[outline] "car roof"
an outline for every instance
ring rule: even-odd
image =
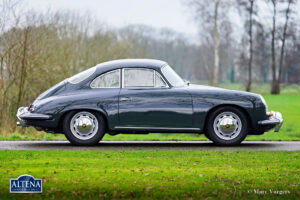
[[[106,71],[121,68],[141,67],[145,67],[155,69],[159,69],[163,66],[168,64],[164,61],[152,59],[121,59],[119,60],[115,60],[102,63],[101,63],[97,65],[96,64],[97,70],[104,70]]]

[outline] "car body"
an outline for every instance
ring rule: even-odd
[[[19,108],[17,113],[18,125],[25,126],[33,126],[40,130],[55,133],[65,133],[68,139],[74,144],[85,145],[98,143],[105,133],[113,135],[121,133],[172,133],[176,132],[193,133],[203,133],[217,144],[231,145],[240,143],[247,135],[256,134],[261,134],[272,129],[279,131],[283,121],[281,114],[277,112],[269,112],[266,102],[260,94],[230,90],[207,86],[190,84],[183,81],[165,61],[146,59],[124,59],[102,63],[61,82],[40,95],[30,106]],[[237,132],[243,132],[243,136],[236,141],[221,137],[231,134],[233,129]],[[95,137],[101,137],[91,141],[84,134],[88,134],[92,129],[97,132],[100,126],[102,133]],[[81,136],[82,141],[76,136],[76,141],[68,136],[72,132]],[[221,136],[217,142],[213,135],[214,130]],[[216,115],[223,113],[217,120]],[[74,117],[78,112],[82,112],[78,116]]]

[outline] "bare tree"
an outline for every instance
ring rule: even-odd
[[[6,122],[10,121],[3,116],[8,115],[8,110],[10,102],[8,100],[10,93],[10,89],[13,87],[17,80],[17,69],[16,60],[13,56],[13,53],[20,52],[19,41],[17,40],[18,36],[16,29],[11,29],[10,33],[6,34],[7,29],[9,29],[9,25],[13,26],[17,26],[21,17],[16,13],[17,7],[18,7],[20,2],[13,0],[2,0],[0,3],[0,129]]]
[[[287,8],[285,12],[285,22],[283,30],[283,34],[281,40],[282,45],[281,48],[280,54],[279,69],[278,78],[277,83],[275,87],[274,92],[278,94],[280,93],[280,85],[282,77],[283,62],[285,49],[285,45],[287,34],[287,29],[290,16],[290,7],[293,0],[288,0],[288,3]]]
[[[201,27],[199,31],[203,33],[200,34],[211,34],[210,30],[212,26],[213,47],[214,57],[213,66],[211,66],[211,70],[212,69],[210,82],[213,86],[218,84],[220,63],[220,26],[221,22],[220,18],[221,10],[225,10],[224,8],[228,7],[229,3],[229,1],[216,0],[209,1],[195,0],[189,0],[189,4],[188,5],[194,12],[195,20],[199,23]],[[222,20],[226,18],[226,12],[222,12]]]
[[[254,23],[253,19],[253,15],[256,15],[256,11],[254,10],[255,4],[255,0],[237,0],[238,5],[238,9],[240,12],[240,8],[244,8],[244,10],[246,10],[248,17],[248,18],[245,22],[245,26],[247,30],[249,43],[249,57],[247,67],[248,76],[246,86],[246,91],[251,91],[252,77],[252,72],[253,54],[253,25]]]
[[[253,43],[252,32],[253,16],[253,8],[254,0],[249,0],[250,4],[249,15],[249,42],[250,46],[249,51],[250,56],[249,60],[248,69],[248,82],[246,87],[246,91],[251,91],[252,75],[252,67],[253,51]]]
[[[281,38],[281,46],[279,62],[278,73],[277,74],[276,56],[275,45],[277,28],[276,26],[277,10],[278,0],[271,0],[272,6],[273,6],[272,29],[272,38],[271,42],[272,54],[272,77],[271,94],[279,94],[280,92],[280,87],[282,72],[284,55],[285,47],[285,43],[287,35],[287,29],[289,21],[291,10],[291,4],[295,2],[292,0],[287,0],[287,7],[285,11],[285,21],[283,31]]]
[[[254,0],[249,0],[250,5],[249,8],[249,40],[249,54],[250,56],[248,64],[248,79],[246,89],[246,91],[251,91],[252,75],[252,69],[253,51],[253,39],[252,35],[253,15],[253,8]]]
[[[275,93],[275,86],[277,81],[276,74],[276,63],[275,56],[276,58],[275,51],[275,40],[276,24],[277,6],[277,0],[271,0],[273,7],[272,27],[272,34],[271,45],[272,63],[272,86],[271,93]]]
[[[19,106],[24,105],[29,105],[41,92],[46,90],[54,84],[76,73],[101,62],[114,59],[132,57],[140,57],[137,55],[142,48],[137,47],[139,44],[121,36],[117,30],[102,30],[100,25],[97,29],[91,29],[88,18],[71,13],[51,13],[41,14],[33,12],[16,12],[14,8],[11,4],[2,6],[9,1],[5,0],[0,3],[2,11],[5,7],[5,12],[0,12],[0,129],[9,132],[15,130],[15,114]]]
[[[217,85],[218,83],[219,70],[220,60],[219,47],[220,49],[220,37],[218,24],[219,12],[219,8],[220,0],[216,0],[215,2],[214,11],[214,67],[212,79],[212,85]]]

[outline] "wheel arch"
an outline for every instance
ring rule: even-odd
[[[252,127],[252,121],[250,115],[247,110],[243,107],[235,104],[220,104],[218,105],[217,105],[209,109],[205,117],[203,130],[205,131],[206,129],[208,117],[216,110],[223,107],[233,107],[238,109],[243,112],[249,122],[250,122],[249,125],[250,130]]]
[[[60,130],[63,130],[63,123],[66,116],[68,114],[71,112],[75,112],[86,111],[94,113],[96,113],[100,114],[103,118],[105,122],[106,132],[109,127],[107,114],[102,110],[100,108],[99,110],[97,109],[85,108],[87,109],[83,108],[76,108],[72,109],[69,109],[63,112],[63,113],[60,117],[58,121],[58,126]]]

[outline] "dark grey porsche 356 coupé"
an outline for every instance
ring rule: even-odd
[[[65,80],[44,92],[30,106],[18,108],[18,125],[25,126],[33,126],[40,130],[55,133],[63,133],[72,144],[79,145],[90,145],[97,144],[106,133],[113,135],[121,133],[145,134],[158,132],[163,133],[203,133],[216,144],[223,145],[235,145],[241,143],[247,135],[258,135],[273,129],[278,132],[283,122],[282,115],[278,112],[269,111],[264,98],[260,95],[251,93],[191,84],[182,80],[172,68],[165,62],[157,60],[137,59],[126,59],[102,63]]]

